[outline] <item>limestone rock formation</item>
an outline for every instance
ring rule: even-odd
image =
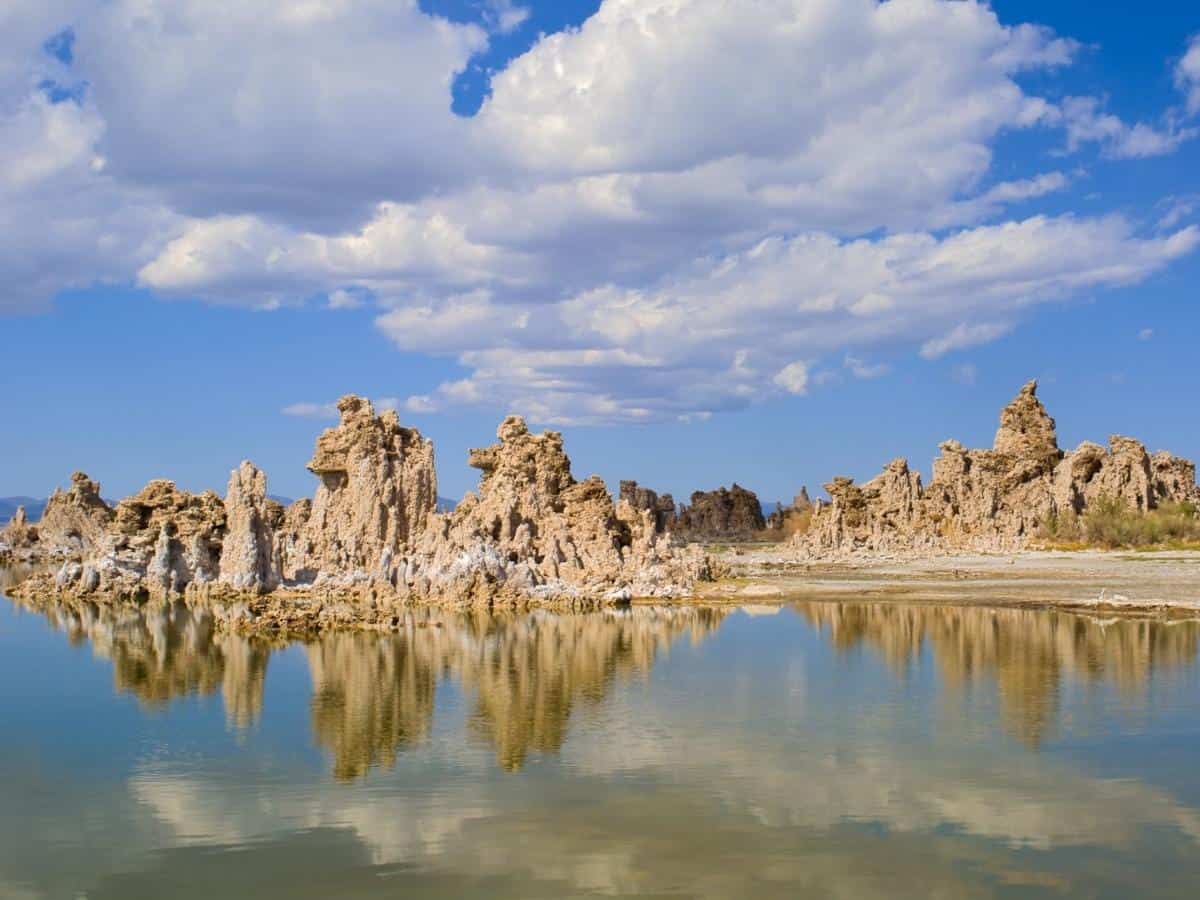
[[[249,461],[244,461],[231,475],[224,504],[226,521],[219,564],[219,580],[239,590],[264,592],[274,589],[280,582],[279,561],[272,524],[282,525],[283,512],[279,504],[267,499],[265,474]]]
[[[656,532],[662,533],[672,529],[676,518],[676,505],[671,494],[658,495],[654,490],[640,486],[636,481],[622,480],[619,489],[619,500],[627,503],[635,510],[647,510],[653,515]]]
[[[785,528],[789,520],[808,513],[812,510],[813,504],[808,493],[806,486],[802,486],[800,492],[796,494],[790,506],[785,507],[780,504],[766,519],[765,523],[768,531],[780,531]]]
[[[56,488],[49,499],[37,528],[38,542],[43,553],[62,556],[79,557],[94,548],[102,539],[112,520],[112,511],[100,495],[100,485],[78,470],[71,477],[71,486],[66,492]]]
[[[754,493],[735,483],[728,489],[723,487],[711,492],[695,492],[691,495],[690,504],[682,509],[677,517],[676,528],[680,534],[694,540],[746,539],[762,532],[766,526],[760,502]]]
[[[90,527],[76,554],[51,577],[35,576],[23,591],[53,590],[78,596],[165,597],[187,593],[197,599],[256,602],[255,597],[285,587],[304,612],[278,611],[277,620],[347,624],[388,620],[375,603],[418,601],[485,604],[545,600],[589,603],[689,592],[695,580],[713,576],[712,563],[700,551],[678,547],[659,529],[655,514],[624,501],[616,505],[599,477],[575,482],[560,433],[531,434],[521,418],[508,417],[498,431],[499,443],[470,453],[470,463],[482,472],[480,486],[450,513],[437,514],[433,445],[413,429],[401,427],[394,411],[377,416],[368,401],[350,396],[340,401],[341,422],[319,436],[309,469],[321,479],[314,498],[284,507],[268,497],[265,474],[246,461],[231,473],[226,497],[182,492],[171,482],[158,479],[111,510],[99,500],[98,486],[79,475],[70,494],[57,495],[51,504],[62,534],[83,534],[80,522]]]
[[[436,509],[437,495],[433,445],[414,429],[402,427],[394,410],[377,416],[369,400],[348,395],[339,401],[340,424],[320,435],[308,469],[320,479],[307,524],[308,555],[297,566],[331,576],[354,572],[382,576],[387,562],[403,554],[425,527],[427,517]]]
[[[520,417],[510,416],[498,427],[498,444],[470,451],[469,462],[482,473],[478,492],[467,495],[453,513],[434,517],[416,552],[397,573],[397,585],[419,596],[439,596],[463,599],[530,597],[561,599],[603,596],[610,599],[677,593],[689,589],[694,581],[709,574],[708,561],[697,552],[674,547],[656,531],[654,515],[624,502],[615,506],[602,480],[594,476],[578,483],[573,477],[560,433],[550,431],[534,436]]]
[[[1164,452],[1149,456],[1141,442],[1113,435],[1108,449],[1087,441],[1067,455],[1058,448],[1055,423],[1038,398],[1036,381],[1027,383],[1002,413],[992,449],[969,449],[953,439],[942,444],[927,488],[902,460],[892,461],[880,476],[858,487],[847,478],[838,478],[826,486],[831,502],[816,507],[810,531],[796,539],[804,551],[817,554],[862,550],[874,552],[976,550],[1007,550],[1025,545],[1049,514],[1080,513],[1101,498],[1115,498],[1143,512],[1166,502],[1198,499],[1194,464]]]
[[[14,515],[0,531],[0,543],[9,550],[30,548],[37,540],[37,528],[29,524],[25,506],[18,506]]]

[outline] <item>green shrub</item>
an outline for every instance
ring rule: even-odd
[[[1078,545],[1111,549],[1168,546],[1184,546],[1200,544],[1200,518],[1195,505],[1190,503],[1165,503],[1148,513],[1137,510],[1119,498],[1101,497],[1090,504],[1082,515],[1071,513],[1048,515],[1041,524],[1038,537],[1053,545]]]

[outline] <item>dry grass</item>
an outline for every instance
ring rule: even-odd
[[[1081,515],[1072,513],[1048,516],[1042,523],[1038,536],[1043,545],[1050,549],[1071,550],[1094,549],[1200,549],[1200,517],[1193,503],[1165,503],[1150,512],[1140,512],[1117,498],[1099,498]]]

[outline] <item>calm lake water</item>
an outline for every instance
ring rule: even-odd
[[[0,599],[0,898],[256,898],[677,896],[686,897],[1196,897],[1200,880],[1200,625],[1094,619],[1055,612],[871,603],[794,603],[781,608],[647,608],[593,615],[419,615],[397,636],[333,635],[313,643],[272,643],[215,633],[209,620],[179,607],[143,615],[97,608],[30,610]]]

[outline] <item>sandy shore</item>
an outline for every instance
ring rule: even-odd
[[[1023,551],[1007,554],[978,554],[924,558],[873,557],[826,562],[799,561],[780,546],[742,545],[722,549],[718,556],[733,568],[734,578],[711,586],[703,592],[706,599],[765,602],[804,599],[890,599],[953,604],[1024,605],[1129,612],[1163,611],[1185,615],[1200,614],[1200,552],[1071,552]]]

